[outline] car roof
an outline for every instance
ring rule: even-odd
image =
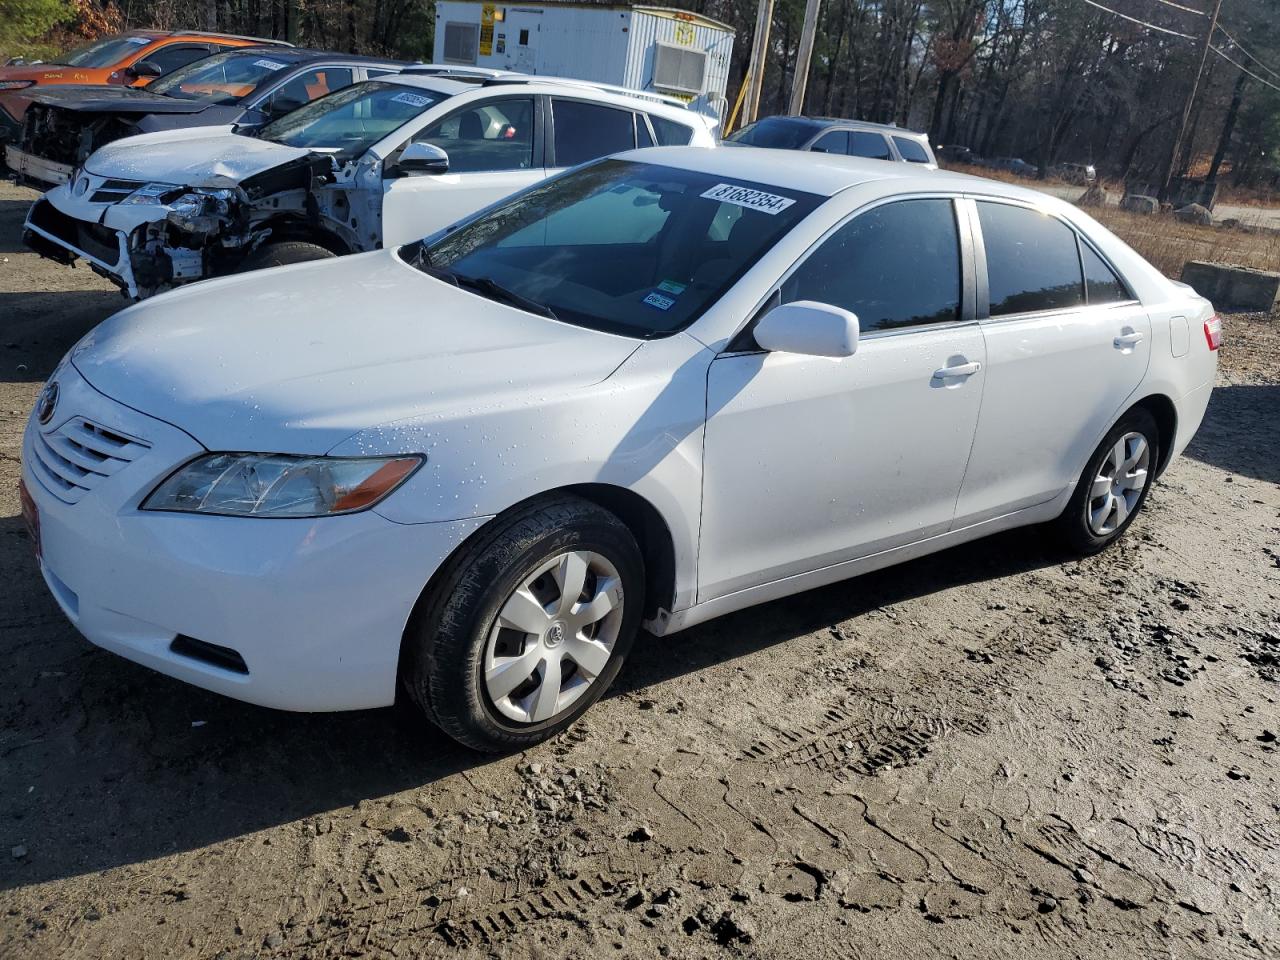
[[[491,85],[478,84],[472,80],[454,80],[443,74],[415,73],[411,71],[377,79],[427,89],[452,96],[466,92],[489,91],[494,95],[508,97],[522,94],[586,98],[676,120],[686,125],[707,124],[709,117],[687,108],[645,98],[643,91],[632,95],[623,90],[603,89],[587,81],[576,81],[559,77],[540,78],[535,75],[515,75],[520,79]]]
[[[815,152],[786,152],[785,162],[779,162],[779,150],[745,146],[734,149],[711,149],[699,147],[662,147],[628,151],[615,155],[622,159],[656,164],[830,197],[848,188],[868,183],[899,180],[926,181],[940,191],[978,192],[1056,206],[1054,199],[1036,191],[999,181],[910,164]]]
[[[279,47],[267,45],[259,46],[232,47],[220,52],[227,54],[244,54],[268,56],[273,60],[289,64],[309,63],[318,60],[340,60],[344,62],[399,65],[404,62],[391,59],[344,53],[336,51],[323,51],[292,47]]]

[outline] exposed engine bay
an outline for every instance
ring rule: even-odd
[[[27,110],[21,138],[18,145],[24,152],[56,163],[77,166],[102,144],[137,134],[141,131],[132,117],[119,114],[85,114],[33,101]]]

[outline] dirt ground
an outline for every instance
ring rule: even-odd
[[[1086,562],[1065,562],[1028,529],[731,616],[668,639],[641,638],[615,689],[567,736],[517,758],[481,759],[392,711],[304,716],[261,710],[188,687],[88,645],[63,619],[42,584],[18,515],[17,482],[22,424],[43,379],[69,344],[124,303],[102,280],[22,253],[18,227],[32,193],[0,185],[0,958],[627,957],[971,957],[1280,958],[1280,322],[1229,316],[1220,383],[1197,440],[1154,490],[1147,509],[1117,548]]]

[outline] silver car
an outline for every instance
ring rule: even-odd
[[[916,163],[931,169],[937,169],[936,158],[925,134],[890,125],[853,120],[791,116],[773,116],[759,120],[740,129],[725,139],[724,144],[829,153],[898,162]]]

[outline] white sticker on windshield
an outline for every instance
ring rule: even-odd
[[[415,107],[423,107],[428,105],[433,101],[428,97],[407,92],[402,92],[392,97],[390,101],[406,104]]]
[[[712,199],[759,211],[771,215],[775,215],[792,205],[796,200],[736,185],[721,183],[701,194],[702,198]]]
[[[273,71],[277,71],[284,68],[285,64],[275,61],[267,59],[259,59],[254,61],[254,65]]]
[[[153,42],[153,38],[147,37],[136,36],[127,38],[127,41],[132,44],[139,45],[146,45]]]

